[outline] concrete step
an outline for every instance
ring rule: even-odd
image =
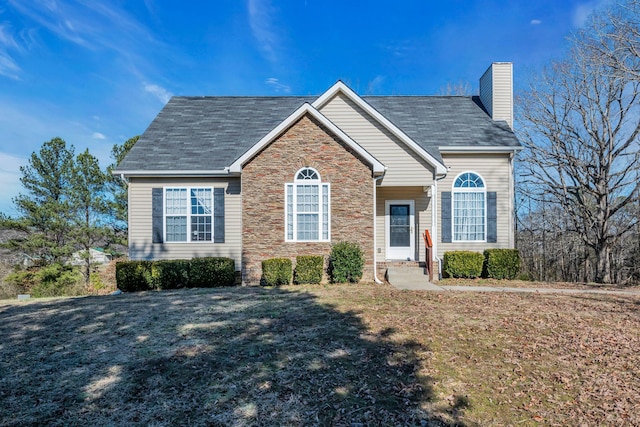
[[[398,289],[411,290],[442,290],[442,288],[429,282],[428,277],[425,273],[425,269],[421,267],[387,267],[386,277],[387,281],[393,286]]]

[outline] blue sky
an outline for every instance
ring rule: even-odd
[[[15,215],[11,199],[21,192],[19,166],[46,141],[57,135],[76,147],[76,153],[87,148],[106,166],[111,146],[143,132],[171,95],[318,95],[340,78],[360,94],[439,94],[448,83],[467,82],[476,91],[478,79],[492,61],[513,61],[515,92],[527,85],[527,76],[564,51],[567,35],[579,26],[603,0],[475,1],[435,1],[419,0],[371,1],[297,0],[217,0],[213,1],[141,0],[0,0],[0,212]]]

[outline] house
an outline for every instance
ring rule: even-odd
[[[101,248],[90,248],[89,253],[91,264],[107,264],[111,261],[112,257]],[[86,251],[82,250],[73,253],[68,263],[71,265],[84,265],[86,261]]]
[[[340,80],[318,97],[172,97],[115,171],[129,181],[129,258],[150,260],[215,256],[232,257],[246,284],[259,283],[263,259],[312,254],[328,255],[332,242],[356,241],[364,251],[366,260],[364,280],[378,280],[377,269],[393,261],[425,262],[425,229],[431,236],[434,268],[440,270],[444,251],[484,249],[514,247],[514,156],[521,146],[513,131],[512,63],[493,63],[480,79],[480,96],[360,96]]]

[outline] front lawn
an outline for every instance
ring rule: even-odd
[[[640,296],[424,292],[397,291],[389,286],[358,285],[354,286],[291,286],[277,289],[251,288],[198,289],[26,302],[0,302],[0,425],[234,425],[433,425],[437,426],[512,425],[640,425],[637,401],[640,391]]]

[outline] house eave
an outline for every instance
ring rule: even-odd
[[[237,175],[230,172],[228,168],[221,170],[117,170],[113,171],[113,175],[121,175],[127,177],[227,177]]]
[[[476,154],[499,153],[514,153],[520,151],[525,148],[521,146],[517,147],[507,147],[489,146],[485,147],[473,146],[458,146],[454,147],[448,146],[442,146],[438,148],[441,154],[459,154],[463,153],[468,154]]]

